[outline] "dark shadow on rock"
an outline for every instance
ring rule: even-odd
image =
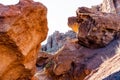
[[[104,80],[120,80],[120,71],[116,72],[103,79]]]

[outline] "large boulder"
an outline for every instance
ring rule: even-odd
[[[40,44],[46,37],[48,29],[47,26],[47,19],[46,17],[47,11],[46,7],[42,4],[37,2],[33,2],[32,0],[20,0],[20,2],[19,3],[15,5],[11,5],[7,6],[1,4],[0,7],[0,64],[1,62],[0,69],[0,80],[30,80],[33,75],[35,72],[35,67],[36,69],[35,63],[36,65],[36,60],[40,46]]]
[[[94,9],[90,9],[85,7],[80,7],[82,8],[78,8],[76,12],[77,14],[77,16],[75,17],[70,17],[68,20],[68,24],[73,30],[77,29],[78,33],[79,44],[80,44],[86,47],[91,48],[99,48],[104,47],[110,43],[110,42],[119,37],[120,25],[120,16],[116,14],[109,13],[105,13],[93,10]]]

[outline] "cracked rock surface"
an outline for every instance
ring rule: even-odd
[[[109,13],[105,13],[97,11],[95,11],[91,9],[84,7],[80,7],[82,8],[78,8],[76,12],[77,16],[75,17],[69,17],[68,21],[68,25],[74,30],[76,29],[74,29],[75,27],[78,32],[78,36],[79,44],[80,44],[86,47],[91,48],[99,48],[104,47],[109,44],[109,43],[115,39],[119,38],[120,26],[120,16],[116,14]]]
[[[40,46],[40,44],[46,37],[48,29],[47,26],[47,19],[46,17],[47,11],[46,7],[42,4],[37,2],[33,2],[32,0],[20,0],[18,4],[14,5],[10,5],[6,6],[1,4],[0,7],[0,64],[1,62],[0,69],[0,80],[31,80],[31,78],[34,74],[36,70],[36,65],[35,67],[36,61],[36,60]]]

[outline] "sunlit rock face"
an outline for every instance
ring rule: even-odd
[[[77,14],[77,16],[75,17],[71,17],[68,19],[68,23],[70,27],[74,30],[74,24],[75,26],[76,27],[75,23],[76,24],[78,24],[77,28],[78,30],[78,36],[79,44],[80,44],[86,47],[91,48],[98,48],[105,47],[107,45],[113,40],[117,38],[118,38],[120,29],[120,23],[119,25],[120,21],[119,23],[120,19],[120,16],[115,14],[108,13],[98,12],[100,11],[95,11],[95,10],[83,7],[80,8],[78,8],[76,12]]]
[[[103,0],[103,3],[99,5],[92,6],[92,10],[93,9],[97,11],[100,11],[108,13],[120,14],[120,0]]]
[[[1,62],[0,69],[0,80],[30,80],[33,75],[35,72],[35,66],[38,50],[39,52],[40,44],[46,37],[48,29],[47,26],[47,19],[46,17],[47,11],[46,7],[42,4],[37,2],[33,2],[32,0],[20,0],[19,4],[7,6],[1,4],[0,7],[0,64]]]
[[[77,37],[78,38],[67,41],[54,55],[48,54],[44,52],[44,55],[43,53],[38,57],[37,64],[41,69],[40,70],[35,76],[38,77],[39,80],[118,80],[120,79],[119,75],[115,75],[115,77],[114,78],[112,74],[119,72],[120,74],[120,63],[119,65],[120,57],[120,50],[119,45],[120,47],[120,32],[120,17],[117,13],[116,15],[117,7],[115,7],[115,13],[113,9],[109,10],[111,11],[107,10],[106,12],[100,12],[103,10],[101,6],[103,6],[102,4],[104,4],[107,6],[105,7],[113,8],[105,4],[105,2],[107,0],[104,0],[104,2],[100,5],[90,8],[82,7],[78,8],[76,12],[76,16],[69,17],[68,20],[68,25],[73,31],[77,33]],[[111,3],[112,0],[109,0],[108,4]],[[114,0],[114,4],[116,2],[116,4],[118,0],[115,0]]]
[[[102,7],[101,5],[102,12],[113,13],[115,13],[120,14],[120,0],[103,0]]]
[[[78,8],[76,12],[77,16],[73,17],[69,17],[68,19],[68,23],[69,27],[73,29],[77,34],[78,32],[78,36],[79,42],[80,44],[89,48],[98,48],[105,47],[107,45],[119,35],[120,27],[119,21],[120,19],[119,12],[120,14],[120,0],[103,0],[103,3],[99,5],[95,6],[94,5],[91,9],[83,7],[79,8]]]

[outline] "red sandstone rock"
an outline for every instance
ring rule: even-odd
[[[119,54],[119,52],[117,52],[118,47],[120,44],[120,40],[116,40],[112,42],[107,46],[104,48],[96,49],[92,49],[86,48],[82,46],[80,46],[77,42],[77,40],[74,40],[70,41],[63,46],[62,49],[61,49],[54,54],[56,55],[53,55],[51,59],[48,61],[47,62],[45,66],[42,70],[43,71],[38,72],[36,75],[39,79],[40,80],[41,80],[42,77],[43,79],[48,80],[68,80],[66,79],[71,80],[84,80],[84,78],[90,74],[92,70],[93,71],[96,70],[104,61],[112,57],[117,54],[118,56]],[[118,67],[117,69],[119,69]]]
[[[119,40],[120,34],[119,35],[120,27],[120,18],[118,14],[111,13],[107,13],[99,12],[99,8],[98,10],[94,9],[91,9],[83,7],[84,8],[79,8],[77,11],[77,17],[70,17],[69,20],[68,24],[77,34],[78,32],[78,41],[76,40],[70,40],[66,43],[64,45],[60,50],[58,50],[46,64],[44,68],[38,73],[36,75],[39,79],[40,80],[118,80],[120,79],[119,75],[117,76],[116,74],[115,78],[111,78],[112,74],[119,72],[120,74],[120,63],[119,65],[120,57],[120,47],[119,49],[120,43],[120,38]],[[112,1],[115,1],[113,2],[119,4],[114,0]],[[108,0],[111,1],[113,0]],[[92,40],[92,45],[91,43]],[[119,0],[115,0],[117,1]]]
[[[87,8],[83,7],[81,8],[80,8],[76,11],[77,15],[76,17],[70,17],[68,20],[68,24],[73,30],[78,29],[77,32],[78,30],[78,35],[79,43],[84,46],[86,47],[93,48],[98,48],[103,47],[107,45],[118,36],[120,29],[120,16],[116,14],[104,13],[98,11],[94,11],[94,10]],[[77,27],[76,25],[77,23]]]
[[[37,55],[38,52],[40,47],[40,44],[46,37],[48,29],[47,26],[47,17],[46,19],[47,10],[45,6],[40,3],[34,2],[31,0],[20,0],[19,4],[7,6],[1,5],[0,6],[0,64],[1,62],[0,69],[0,80],[30,80],[33,75],[35,72],[35,67]]]

